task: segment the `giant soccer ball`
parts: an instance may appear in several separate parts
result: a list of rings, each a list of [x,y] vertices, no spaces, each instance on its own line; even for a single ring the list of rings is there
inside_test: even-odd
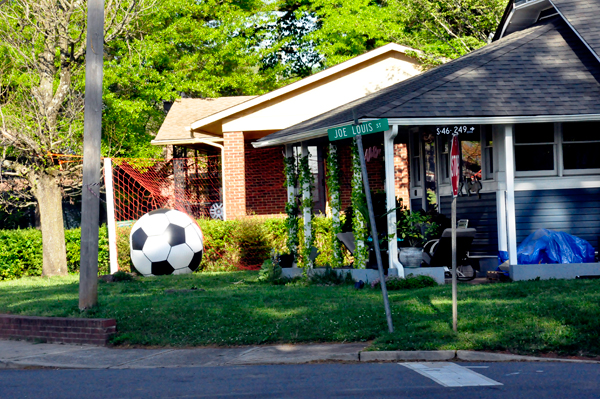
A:
[[[165,209],[160,209],[148,213],[141,217],[134,225],[130,234],[130,253],[132,262],[136,270],[145,276],[191,273],[197,269],[201,262],[203,251],[203,235],[197,224],[186,214],[177,210]]]

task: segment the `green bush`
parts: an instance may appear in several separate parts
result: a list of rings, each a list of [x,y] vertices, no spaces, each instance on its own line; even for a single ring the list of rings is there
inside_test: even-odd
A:
[[[412,276],[414,275],[409,275],[405,278],[397,277],[386,277],[385,281],[387,290],[392,291],[396,290],[409,289],[413,289],[431,287],[439,285],[432,277],[424,275]],[[380,279],[375,279],[371,284],[373,288],[381,289]]]
[[[263,263],[259,272],[258,282],[272,283],[280,278],[282,274],[282,270],[280,266],[272,261],[271,259],[266,259]]]
[[[40,231],[36,229],[24,229],[20,230],[0,230],[0,264],[0,280],[8,280],[28,276],[41,276],[42,272],[43,258],[42,236]],[[81,229],[65,230],[65,238],[68,272],[73,273],[79,272]],[[107,274],[109,270],[109,259],[107,231],[106,226],[102,226],[99,232],[99,274]]]

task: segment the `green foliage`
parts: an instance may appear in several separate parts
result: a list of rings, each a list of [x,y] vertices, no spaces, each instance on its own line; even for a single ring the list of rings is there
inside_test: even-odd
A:
[[[112,275],[114,279],[114,282],[120,282],[129,281],[133,281],[133,275],[130,273],[123,271],[117,271]]]
[[[259,282],[272,283],[279,279],[282,274],[282,270],[280,266],[275,262],[271,259],[266,259],[263,263],[259,272],[258,280]]]
[[[299,228],[299,208],[297,198],[293,196],[286,203],[285,210],[287,215],[285,224],[287,231],[287,250],[289,254],[293,255],[295,260],[297,259],[298,249],[300,243],[298,234]],[[295,156],[284,157],[284,173],[286,180],[286,187],[296,187],[298,180],[298,168],[296,163]]]
[[[41,231],[34,229],[24,229],[22,230],[0,230],[0,246],[2,250],[0,254],[0,280],[9,280],[29,276],[41,276],[43,259]],[[71,274],[79,272],[81,229],[65,230],[65,237],[67,252],[67,259],[68,269]],[[99,230],[99,252],[98,256],[99,274],[108,274],[110,268],[109,263],[108,241],[106,225]]]
[[[336,145],[330,143],[326,161],[327,169],[327,174],[326,181],[329,199],[333,217],[332,220],[331,234],[332,250],[331,263],[332,267],[339,267],[343,266],[343,257],[341,248],[341,244],[337,237],[337,234],[342,232],[342,223],[340,219],[341,204],[340,187],[340,177],[339,158]]]
[[[305,12],[314,13],[319,22],[318,28],[306,35],[305,40],[315,43],[318,52],[324,56],[323,66],[333,66],[350,58],[388,43],[393,42],[420,50],[411,54],[422,62],[426,68],[440,64],[443,60],[456,58],[486,44],[498,25],[506,4],[505,0],[469,0],[458,2],[451,0],[392,0],[384,2],[374,2],[366,0],[314,0],[300,8]]]
[[[391,291],[409,289],[417,289],[422,288],[433,287],[438,285],[436,281],[432,277],[424,275],[412,276],[414,275],[410,274],[405,278],[390,276],[392,277],[386,277],[385,280],[387,290]],[[375,279],[371,284],[372,288],[381,289],[381,284],[380,279]]]
[[[405,207],[397,212],[397,232],[398,238],[402,239],[412,247],[420,247],[424,245],[426,240],[437,234],[440,226],[436,223],[432,221],[432,216],[421,211],[412,212]]]
[[[312,215],[312,211],[314,204],[312,197],[312,191],[314,186],[314,178],[309,166],[309,161],[310,153],[308,155],[301,157],[298,162],[298,184],[302,192],[308,190],[311,194],[308,198],[303,198],[302,203],[302,208],[303,214],[308,213]],[[311,252],[314,241],[314,236],[311,216],[308,226],[308,232],[311,233],[307,235],[307,231],[303,231],[304,235],[301,248],[301,257],[299,260],[299,266],[306,268],[312,268],[314,265],[309,256]]]
[[[355,283],[350,273],[339,274],[334,270],[331,267],[327,266],[323,273],[312,273],[309,278],[310,283],[314,285],[328,286],[341,285],[351,285]]]
[[[360,160],[356,143],[352,141],[351,149],[352,155],[352,178],[351,205],[353,210],[352,223],[352,227],[356,244],[356,248],[354,254],[354,268],[365,268],[368,260],[368,248],[366,244],[369,235],[368,230],[368,217],[366,201],[362,180]]]
[[[276,16],[269,12],[274,9],[274,3],[251,0],[224,2],[216,0],[199,1],[189,0],[158,1],[148,15],[136,25],[131,34],[120,40],[111,42],[105,49],[107,56],[104,73],[103,153],[119,156],[152,157],[161,152],[161,147],[151,145],[150,141],[159,128],[164,118],[163,102],[170,102],[182,97],[196,98],[263,94],[287,83],[287,79],[281,79],[281,65],[273,65],[257,73],[262,64],[261,60],[276,50],[264,45],[268,34],[262,27]]]

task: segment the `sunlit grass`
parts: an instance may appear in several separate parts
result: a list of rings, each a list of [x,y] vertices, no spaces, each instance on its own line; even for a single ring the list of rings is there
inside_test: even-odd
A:
[[[389,292],[395,331],[392,335],[388,333],[380,291],[370,289],[356,290],[349,286],[330,287],[312,286],[275,286],[256,283],[257,272],[234,272],[143,278],[131,282],[99,283],[99,306],[81,313],[78,308],[78,276],[55,278],[29,278],[0,282],[0,313],[73,317],[104,317],[117,319],[118,332],[113,340],[113,344],[172,346],[235,345],[294,342],[345,342],[372,341],[371,349],[381,350],[452,349],[507,351],[526,354],[551,352],[576,355],[600,355],[600,281],[589,280],[555,281],[539,281],[459,287],[459,333],[452,332],[450,286]],[[199,288],[190,292],[166,292],[166,290],[188,290],[193,287]]]

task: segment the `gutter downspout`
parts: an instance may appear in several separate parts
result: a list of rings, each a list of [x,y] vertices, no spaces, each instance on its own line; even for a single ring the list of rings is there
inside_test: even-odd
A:
[[[390,271],[395,269],[399,277],[404,277],[404,269],[398,258],[398,248],[396,224],[396,212],[394,210],[396,206],[394,155],[394,140],[398,133],[398,125],[392,125],[391,129],[384,132],[384,145],[385,167],[385,186],[387,209],[387,216],[388,232],[393,232],[393,236],[388,244],[389,262],[389,267]]]
[[[222,182],[222,186],[221,188],[223,192],[223,220],[227,220],[226,217],[226,202],[224,196],[225,191],[224,190],[224,181],[225,177],[224,170],[224,164],[225,152],[224,145],[218,144],[214,142],[202,139],[198,142],[211,146],[216,147],[221,149],[221,166]]]

